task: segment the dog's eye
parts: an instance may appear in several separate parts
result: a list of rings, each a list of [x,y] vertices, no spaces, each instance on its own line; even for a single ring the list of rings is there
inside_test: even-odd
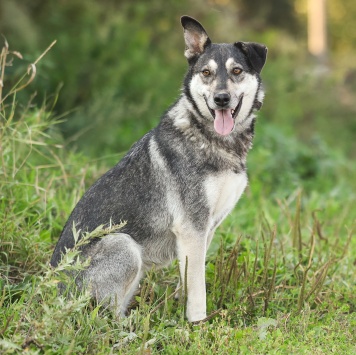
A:
[[[233,72],[234,75],[238,75],[241,74],[242,70],[243,69],[237,68],[233,68],[232,72]]]
[[[211,74],[210,70],[206,69],[202,71],[203,76],[207,77],[211,75]]]

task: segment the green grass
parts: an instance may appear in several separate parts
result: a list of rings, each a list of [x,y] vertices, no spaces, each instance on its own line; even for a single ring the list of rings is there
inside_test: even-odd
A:
[[[354,235],[356,217],[355,204],[355,163],[317,139],[310,145],[303,144],[276,124],[265,122],[263,111],[257,126],[257,135],[248,162],[250,186],[233,212],[218,230],[208,254],[206,266],[209,320],[199,325],[188,324],[184,316],[184,303],[173,298],[178,276],[178,264],[159,270],[153,270],[142,280],[140,290],[132,304],[131,313],[126,319],[119,319],[92,301],[87,293],[66,297],[58,293],[57,286],[60,281],[71,282],[60,270],[77,270],[85,266],[73,262],[78,252],[73,249],[57,269],[50,269],[48,262],[63,225],[75,204],[88,186],[108,168],[103,160],[98,162],[68,151],[48,107],[34,108],[29,105],[20,107],[14,94],[1,104],[0,131],[1,167],[0,174],[0,353],[9,354],[25,353],[36,354],[213,354],[356,354],[356,242]]]

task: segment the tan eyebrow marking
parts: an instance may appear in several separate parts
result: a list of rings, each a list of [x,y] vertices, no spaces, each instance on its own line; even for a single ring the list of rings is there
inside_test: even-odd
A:
[[[218,64],[212,59],[210,59],[208,63],[208,67],[212,70],[216,71],[217,67],[218,69]]]
[[[235,67],[241,68],[242,69],[241,65],[239,63],[235,62],[234,58],[230,57],[230,59],[229,57],[225,64],[227,70],[229,70]]]

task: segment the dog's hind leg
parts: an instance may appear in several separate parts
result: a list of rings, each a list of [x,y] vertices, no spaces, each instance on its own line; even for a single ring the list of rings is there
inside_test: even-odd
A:
[[[89,267],[84,273],[84,279],[89,285],[93,295],[99,302],[103,302],[109,305],[114,312],[119,315],[124,316],[128,305],[132,297],[138,286],[142,273],[142,265],[141,248],[129,235],[121,233],[106,236],[98,242],[90,253],[91,261]]]

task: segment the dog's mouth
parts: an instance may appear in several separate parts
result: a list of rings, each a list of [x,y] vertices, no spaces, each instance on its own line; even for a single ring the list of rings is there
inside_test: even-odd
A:
[[[239,101],[237,105],[234,109],[229,108],[225,109],[212,110],[208,105],[208,107],[211,114],[214,119],[214,128],[217,133],[223,136],[225,136],[231,133],[233,129],[235,124],[235,120],[240,111],[242,104],[243,98],[243,94],[240,95]]]

